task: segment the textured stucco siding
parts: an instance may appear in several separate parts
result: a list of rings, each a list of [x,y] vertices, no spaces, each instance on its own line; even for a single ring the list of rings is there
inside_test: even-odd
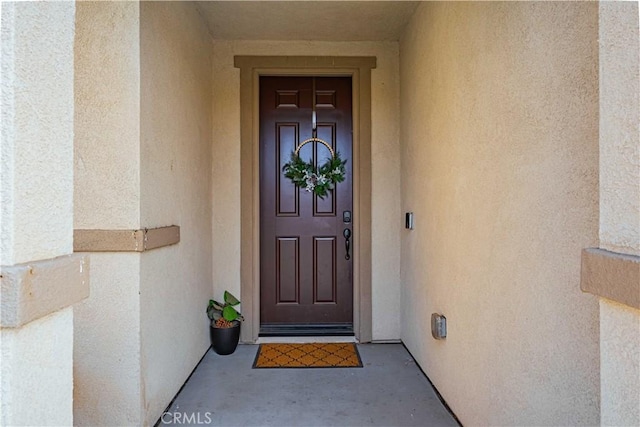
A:
[[[416,230],[402,232],[402,339],[464,425],[593,425],[599,423],[599,395],[598,304],[595,297],[580,292],[580,249],[598,244],[598,7],[596,3],[483,2],[475,3],[423,3],[418,7],[400,43],[402,209],[415,212]],[[441,342],[431,338],[428,325],[433,311],[447,315],[448,337]]]
[[[234,68],[233,55],[341,56],[377,56],[377,66],[372,72],[372,277],[373,340],[391,340],[400,338],[400,319],[396,314],[400,309],[399,251],[402,220],[400,211],[399,131],[398,43],[394,42],[237,41],[214,41],[213,78],[213,109],[214,149],[212,154],[214,191],[213,196],[213,278],[214,294],[219,296],[226,288],[236,295],[240,294],[240,85],[239,70]]]
[[[73,188],[73,49],[75,4],[71,2],[2,2],[0,9],[1,54],[0,59],[1,117],[0,170],[0,265],[15,273],[16,264],[44,260],[52,264],[72,252]],[[73,381],[72,361],[73,341],[73,309],[67,306],[47,307],[47,300],[35,292],[31,297],[32,307],[37,306],[35,320],[9,328],[0,328],[0,425],[73,425],[72,403]],[[13,284],[21,288],[1,295],[0,309],[20,311],[15,295],[19,294],[27,280],[15,280]],[[54,286],[56,282],[45,277],[37,277],[38,284]],[[4,291],[13,286],[9,277],[2,284]]]
[[[600,344],[601,360],[601,426],[640,426],[640,311],[602,298],[600,302],[601,336]]]
[[[141,110],[140,114],[141,184],[141,219],[145,228],[175,224],[180,226],[180,242],[175,245],[143,253],[141,257],[140,276],[141,365],[143,393],[143,423],[153,425],[192,371],[209,346],[208,325],[205,308],[212,295],[211,250],[212,243],[211,226],[211,142],[212,128],[211,67],[212,45],[206,25],[192,3],[170,2],[141,3]],[[215,191],[226,185],[226,181],[215,185]]]
[[[0,400],[0,426],[73,426],[72,402],[73,398],[73,368],[72,364],[73,354],[73,309],[69,307],[30,323],[18,329],[0,329],[0,392],[2,396]]]
[[[75,127],[74,227],[78,229],[131,229],[140,227],[140,67],[139,6],[138,2],[78,2],[76,17],[75,72]],[[74,399],[74,425],[141,425],[140,311],[140,253],[91,253],[90,297],[76,307],[74,320],[75,332],[74,362],[75,376]]]
[[[611,251],[640,255],[640,52],[640,40],[638,10],[638,2],[601,2],[599,23],[600,43],[600,164],[601,168],[600,183],[600,246]]]
[[[180,226],[180,243],[142,253],[92,253],[91,297],[79,307],[76,322],[76,369],[77,379],[75,412],[77,425],[153,425],[209,346],[204,308],[211,295],[211,42],[207,28],[192,2],[90,2],[78,4],[76,48],[76,213],[75,226],[79,229],[129,229]]]
[[[0,265],[10,265],[34,260],[47,259],[72,252],[72,237],[68,232],[72,228],[73,208],[73,193],[67,190],[73,186],[73,47],[75,6],[73,2],[36,3],[32,2],[3,2],[2,11],[1,55],[2,69],[1,86],[2,90],[0,196],[1,202]]]
[[[136,229],[140,227],[140,69],[139,6],[137,2],[78,2],[75,54],[75,159],[74,229]]]
[[[91,274],[90,297],[74,308],[74,389],[73,394],[74,426],[141,425],[140,310],[139,281],[140,253],[91,253]]]
[[[640,255],[640,57],[639,2],[599,2],[600,67],[600,247],[625,254]],[[601,404],[601,423],[607,426],[640,426],[640,311],[602,298],[600,302]]]

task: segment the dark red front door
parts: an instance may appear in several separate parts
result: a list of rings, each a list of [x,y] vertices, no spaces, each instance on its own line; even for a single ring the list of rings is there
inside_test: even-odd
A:
[[[346,259],[347,251],[344,229],[352,230],[352,127],[351,77],[260,77],[260,231],[261,251],[260,260],[261,334],[328,333],[332,331],[352,331],[353,311],[352,261],[353,247],[353,235],[350,239],[350,259]],[[312,137],[312,115],[314,99],[317,122],[317,137],[327,142],[347,160],[345,181],[341,183],[323,199],[295,186],[282,172],[282,166],[290,160],[291,153],[303,141]],[[321,143],[309,143],[300,148],[300,157],[307,162],[312,158],[317,166],[323,164],[331,154]]]

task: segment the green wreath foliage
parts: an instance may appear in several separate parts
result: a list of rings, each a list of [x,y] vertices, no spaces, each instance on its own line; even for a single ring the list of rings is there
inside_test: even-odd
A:
[[[299,156],[292,152],[290,161],[283,166],[283,170],[285,177],[289,178],[295,185],[317,195],[321,198],[325,197],[329,191],[334,189],[336,184],[345,180],[345,168],[346,160],[342,160],[338,152],[317,169],[313,165],[302,160]]]

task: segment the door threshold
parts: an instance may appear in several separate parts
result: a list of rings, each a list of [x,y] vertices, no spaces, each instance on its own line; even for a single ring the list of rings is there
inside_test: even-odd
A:
[[[262,323],[260,327],[259,337],[266,337],[299,336],[354,336],[353,326],[351,323],[337,324],[266,324]]]
[[[255,344],[280,343],[295,344],[318,343],[356,343],[358,342],[355,336],[276,336],[272,336],[268,337],[262,336],[258,338]]]

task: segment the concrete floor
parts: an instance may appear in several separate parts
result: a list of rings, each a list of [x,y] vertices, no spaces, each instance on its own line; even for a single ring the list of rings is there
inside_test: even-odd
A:
[[[284,369],[251,369],[258,345],[240,345],[234,354],[221,357],[210,350],[157,425],[276,426],[458,426],[457,422],[440,402],[433,389],[402,344],[367,344],[358,346],[364,368]]]

